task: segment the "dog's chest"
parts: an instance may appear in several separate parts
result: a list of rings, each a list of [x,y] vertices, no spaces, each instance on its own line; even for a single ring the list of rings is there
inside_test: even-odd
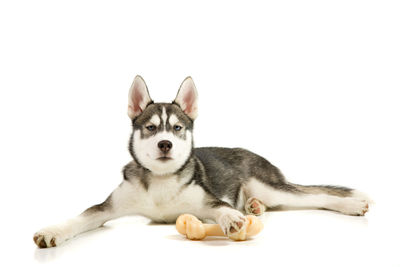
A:
[[[173,204],[183,200],[182,192],[185,188],[185,185],[179,182],[174,176],[170,178],[162,179],[151,179],[147,191],[147,197],[152,202],[154,206],[164,206]]]
[[[142,204],[140,208],[142,214],[151,218],[157,221],[173,222],[181,214],[195,211],[201,209],[205,195],[203,190],[200,186],[193,184],[187,184],[187,179],[178,179],[174,176],[166,178],[153,178],[149,180],[148,189],[142,192],[141,201]]]

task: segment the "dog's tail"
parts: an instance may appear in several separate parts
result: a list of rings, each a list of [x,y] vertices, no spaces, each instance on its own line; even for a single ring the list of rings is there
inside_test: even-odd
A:
[[[310,194],[326,194],[343,197],[351,197],[354,190],[354,189],[349,188],[340,186],[324,185],[301,185],[290,183],[288,183],[292,186],[298,191],[303,193]]]
[[[291,183],[287,183],[294,187],[297,191],[307,194],[325,194],[342,197],[353,197],[366,200],[370,203],[373,203],[372,199],[367,195],[364,193],[354,189],[346,187],[341,186],[325,185],[300,185]]]

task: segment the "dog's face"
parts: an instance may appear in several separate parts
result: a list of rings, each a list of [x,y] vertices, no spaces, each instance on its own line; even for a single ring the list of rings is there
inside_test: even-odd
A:
[[[171,103],[153,103],[150,97],[144,80],[138,75],[132,84],[129,95],[129,101],[128,114],[133,123],[133,131],[129,147],[131,154],[137,162],[155,174],[160,175],[164,175],[173,173],[180,169],[187,161],[192,153],[193,143],[193,122],[197,115],[197,93],[193,82],[190,77],[186,78],[179,89],[176,99]]]

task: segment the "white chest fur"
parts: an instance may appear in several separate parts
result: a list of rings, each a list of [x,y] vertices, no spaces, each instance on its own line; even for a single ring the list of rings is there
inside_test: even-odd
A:
[[[124,182],[121,186],[119,192],[116,191],[113,197],[116,201],[120,200],[124,207],[128,210],[132,209],[133,213],[141,214],[156,221],[165,222],[174,222],[179,215],[183,213],[192,213],[196,214],[203,206],[205,194],[203,189],[199,186],[193,183],[187,185],[188,179],[182,178],[178,179],[176,176],[171,176],[167,177],[151,177],[149,180],[147,191],[138,180],[133,182]]]

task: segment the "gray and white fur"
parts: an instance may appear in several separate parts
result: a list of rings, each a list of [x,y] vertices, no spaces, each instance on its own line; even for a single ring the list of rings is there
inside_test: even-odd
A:
[[[227,235],[234,233],[243,227],[245,220],[244,214],[252,214],[259,215],[268,208],[280,206],[331,210],[350,215],[364,215],[368,208],[368,198],[358,191],[344,187],[330,186],[303,186],[289,183],[278,169],[264,158],[244,149],[211,147],[193,148],[193,123],[197,116],[197,92],[192,79],[188,76],[182,83],[175,99],[172,103],[155,103],[151,100],[146,84],[140,76],[136,76],[129,92],[128,114],[132,122],[133,129],[129,144],[129,150],[133,159],[123,169],[124,180],[109,196],[103,203],[91,207],[75,218],[54,226],[47,227],[34,234],[34,242],[41,248],[58,246],[65,241],[81,233],[102,226],[105,222],[122,216],[136,214],[145,216],[157,222],[173,223],[180,214],[187,213],[193,214],[203,220],[210,219],[218,223]]]

